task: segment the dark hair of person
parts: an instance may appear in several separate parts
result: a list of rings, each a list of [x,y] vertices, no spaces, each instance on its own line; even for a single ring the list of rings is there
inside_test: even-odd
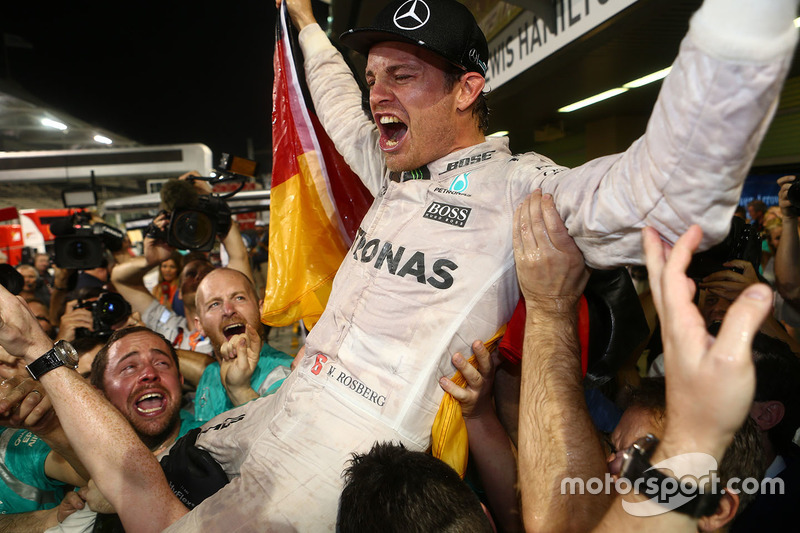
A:
[[[620,396],[620,403],[623,409],[636,408],[643,409],[652,412],[655,417],[658,424],[663,427],[666,408],[666,397],[665,380],[661,377],[645,377],[640,380],[639,386],[635,387],[627,385]]]
[[[742,480],[749,478],[761,480],[766,472],[766,457],[757,425],[749,415],[742,426],[734,435],[732,442],[727,448],[723,457],[718,466],[718,472],[721,486],[726,486],[729,480],[736,477]],[[739,506],[737,510],[737,515],[741,513],[746,506],[755,499],[757,493],[749,494],[743,490],[741,485],[735,488],[739,490]]]
[[[479,130],[484,134],[488,133],[489,123],[489,111],[487,93],[481,92],[472,105],[472,114],[476,119]],[[446,90],[450,91],[461,78],[465,74],[464,70],[454,65],[449,69],[444,71]]]
[[[754,211],[762,213],[766,213],[767,209],[766,204],[762,201],[758,199],[755,199],[750,201],[747,205],[749,207],[753,207]]]
[[[452,533],[491,532],[492,528],[477,496],[450,466],[426,453],[407,450],[402,444],[376,443],[370,452],[363,454],[353,454],[353,458],[344,473],[345,485],[340,498],[336,532],[344,533],[359,533],[367,531],[386,533],[427,533],[431,532]]]
[[[774,338],[760,339],[757,335],[754,343],[753,352],[756,374],[756,382],[755,401],[763,402],[770,401],[780,401],[784,407],[784,416],[780,422],[768,430],[768,437],[777,454],[783,454],[792,449],[792,441],[796,431],[800,425],[800,359],[791,351],[786,343]]]
[[[99,390],[104,391],[104,377],[108,362],[108,352],[111,346],[118,341],[131,334],[141,332],[147,332],[161,339],[168,348],[168,352],[175,364],[177,371],[180,372],[178,355],[171,343],[162,335],[144,326],[133,326],[120,329],[114,332],[110,337],[105,345],[99,350],[94,359],[91,366],[90,383]]]
[[[764,475],[766,468],[766,459],[763,447],[760,440],[757,425],[749,416],[741,427],[734,435],[733,440],[726,450],[724,455],[718,466],[718,475],[723,488],[731,478],[736,477],[743,480],[749,477],[760,480]],[[667,409],[665,379],[661,377],[646,377],[641,380],[639,387],[626,389],[623,399],[626,408],[636,407],[649,410],[658,417],[658,421],[663,427],[665,414]],[[737,514],[755,498],[755,494],[747,494],[740,489],[739,496],[740,503]]]

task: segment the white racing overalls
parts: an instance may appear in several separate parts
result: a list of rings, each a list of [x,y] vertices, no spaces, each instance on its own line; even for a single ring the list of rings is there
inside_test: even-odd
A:
[[[384,166],[376,128],[362,112],[360,91],[343,60],[316,25],[301,32],[307,77],[318,115],[340,152],[376,198],[335,279],[329,305],[307,339],[305,358],[276,394],[232,410],[207,423],[197,442],[220,462],[233,481],[170,528],[176,531],[330,531],[334,529],[342,470],[353,452],[367,452],[375,441],[399,441],[415,451],[429,447],[432,423],[443,394],[437,379],[454,374],[450,359],[457,350],[467,354],[472,340],[490,338],[510,317],[518,297],[512,249],[512,220],[515,207],[537,186],[554,195],[558,210],[591,266],[606,267],[641,262],[640,228],[649,224],[672,242],[693,223],[701,223],[709,241],[725,237],[745,177],[776,104],[796,37],[775,39],[773,53],[726,59],[714,52],[715,38],[701,20],[695,20],[656,105],[646,135],[623,154],[600,158],[570,171],[537,154],[511,155],[504,139],[493,139],[449,155],[418,170],[392,179]]]

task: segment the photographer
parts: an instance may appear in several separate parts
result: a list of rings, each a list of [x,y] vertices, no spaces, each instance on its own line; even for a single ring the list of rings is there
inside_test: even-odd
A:
[[[185,316],[181,317],[158,302],[144,284],[144,275],[162,262],[170,258],[175,249],[161,239],[147,236],[144,241],[144,254],[117,264],[112,273],[111,279],[119,293],[130,303],[133,310],[140,313],[144,324],[167,337],[180,352],[182,370],[187,381],[196,385],[205,368],[213,361],[208,356],[212,351],[211,345],[198,330],[195,324],[197,315],[195,303],[195,293],[202,278],[215,268],[208,260],[199,259],[186,262],[181,272],[179,282],[179,294],[184,304]],[[228,267],[243,273],[250,281],[254,280],[247,251],[236,223],[232,221],[229,232],[220,240],[229,257]],[[209,195],[213,191],[206,181],[190,180],[199,195]],[[162,231],[166,229],[169,218],[167,214],[161,213],[154,220],[154,224]],[[184,181],[200,176],[198,172],[190,172],[177,179]]]

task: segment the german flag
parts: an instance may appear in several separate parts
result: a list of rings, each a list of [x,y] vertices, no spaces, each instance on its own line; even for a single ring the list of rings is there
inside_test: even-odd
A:
[[[324,132],[305,95],[303,72],[296,61],[299,56],[285,5],[282,4],[276,27],[272,121],[273,167],[271,191],[268,276],[261,321],[270,326],[287,326],[303,319],[307,327],[312,327],[324,309],[331,291],[332,280],[352,242],[361,220],[372,202],[371,195],[337,152]]]

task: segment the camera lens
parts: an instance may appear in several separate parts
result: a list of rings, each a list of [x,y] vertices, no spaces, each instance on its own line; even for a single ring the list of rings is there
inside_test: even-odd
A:
[[[171,230],[175,238],[182,248],[195,250],[208,247],[209,243],[213,243],[216,234],[216,230],[212,221],[208,215],[204,213],[196,211],[187,211],[182,213],[173,220],[171,226]]]
[[[96,319],[98,322],[106,327],[110,327],[125,319],[130,315],[131,309],[123,297],[116,293],[108,292],[102,294],[96,303],[94,311]]]
[[[81,260],[86,258],[89,252],[87,248],[86,243],[81,240],[74,240],[70,245],[67,250],[69,257],[74,260]]]

